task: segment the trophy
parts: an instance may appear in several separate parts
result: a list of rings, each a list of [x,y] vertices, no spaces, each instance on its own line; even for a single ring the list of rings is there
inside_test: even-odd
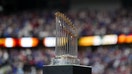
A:
[[[57,12],[55,13],[56,21],[56,41],[55,54],[56,54],[55,58],[53,58],[50,65],[46,66],[44,66],[43,70],[43,74],[91,74],[91,67],[90,67],[79,65],[80,63],[79,59],[77,57],[78,52],[77,47],[77,28],[73,24],[70,19],[63,14],[64,13]]]
[[[55,52],[56,56],[55,57],[52,61],[51,64],[54,65],[60,65],[75,64],[79,64],[79,59],[77,57],[78,50],[77,49],[77,29],[73,24],[70,19],[63,14],[59,12],[57,12],[55,13],[56,19],[56,43]]]

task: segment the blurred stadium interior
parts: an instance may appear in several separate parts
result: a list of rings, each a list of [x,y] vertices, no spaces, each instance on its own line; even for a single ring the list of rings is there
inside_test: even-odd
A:
[[[92,74],[132,74],[132,0],[77,0],[0,0],[0,74],[42,74],[42,69],[43,65],[49,65],[51,60],[55,55],[54,51],[55,41],[55,18],[54,13],[57,11],[61,11],[71,19],[78,29],[78,57],[82,65],[92,66]]]

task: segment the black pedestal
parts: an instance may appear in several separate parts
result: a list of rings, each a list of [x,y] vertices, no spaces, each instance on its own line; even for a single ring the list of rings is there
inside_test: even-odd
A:
[[[44,66],[43,70],[43,74],[92,74],[91,71],[92,70],[91,67],[84,66],[76,65],[59,65],[55,66]]]

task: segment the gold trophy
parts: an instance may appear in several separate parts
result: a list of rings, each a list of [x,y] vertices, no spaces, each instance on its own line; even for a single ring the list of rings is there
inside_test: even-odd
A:
[[[77,45],[77,28],[75,26],[68,17],[66,17],[63,13],[57,12],[55,13],[56,21],[56,40],[55,55],[56,53],[55,59],[54,57],[51,63],[51,65],[63,65],[76,64],[80,64],[79,59],[77,57],[78,52]]]

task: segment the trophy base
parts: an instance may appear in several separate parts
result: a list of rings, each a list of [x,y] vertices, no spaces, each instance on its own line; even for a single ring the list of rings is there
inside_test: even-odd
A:
[[[92,68],[91,67],[78,65],[57,65],[53,66],[44,66],[43,70],[43,74],[92,74],[92,70],[91,72]]]
[[[68,55],[61,55],[63,56],[59,56],[53,59],[52,58],[51,65],[68,65],[73,64],[77,65],[80,64],[79,58],[78,60],[76,57]]]

